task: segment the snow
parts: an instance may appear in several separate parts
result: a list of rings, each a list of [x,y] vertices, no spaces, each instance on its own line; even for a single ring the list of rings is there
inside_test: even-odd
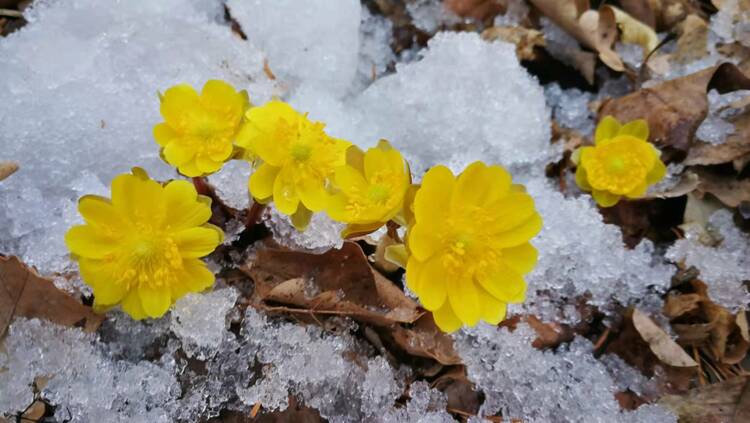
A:
[[[111,0],[75,0],[66,2],[40,2],[28,12],[29,25],[0,41],[0,126],[5,128],[0,136],[3,157],[19,162],[20,170],[4,182],[0,194],[0,250],[12,252],[44,272],[59,271],[68,265],[63,236],[68,227],[78,221],[75,210],[78,197],[84,194],[108,194],[106,187],[115,174],[126,172],[133,166],[143,167],[156,178],[175,178],[177,174],[159,158],[158,148],[151,135],[152,126],[160,121],[157,92],[181,81],[199,87],[210,78],[220,78],[250,92],[253,101],[261,102],[271,97],[275,89],[262,72],[263,55],[249,43],[233,35],[225,25],[216,23],[216,2],[179,0],[122,2]]]
[[[750,96],[750,91],[746,90],[739,90],[723,94],[719,94],[717,90],[713,89],[707,93],[708,105],[708,114],[697,130],[696,137],[703,141],[713,144],[720,144],[724,142],[728,135],[735,133],[735,125],[726,120],[739,113],[739,111],[730,107],[730,104],[734,102]]]
[[[743,280],[750,280],[750,237],[743,233],[734,225],[731,212],[727,210],[718,210],[711,215],[708,222],[709,233],[717,234],[720,242],[719,246],[708,246],[701,244],[699,235],[688,232],[685,239],[678,240],[666,253],[666,257],[676,263],[683,262],[687,266],[695,266],[700,272],[699,278],[707,284],[709,296],[715,303],[736,311],[747,306],[750,301],[750,295],[743,284]]]
[[[295,0],[229,0],[227,4],[233,16],[240,24],[248,38],[266,54],[271,70],[289,84],[312,87],[342,97],[353,82],[357,69],[361,7],[358,0],[307,0],[302,2]]]
[[[223,333],[227,328],[225,317],[234,306],[239,294],[234,288],[226,288],[203,294],[197,293],[188,294],[176,302],[171,313],[171,324],[170,328],[182,341],[182,346],[188,357],[196,356],[203,359],[212,354],[222,342]]]

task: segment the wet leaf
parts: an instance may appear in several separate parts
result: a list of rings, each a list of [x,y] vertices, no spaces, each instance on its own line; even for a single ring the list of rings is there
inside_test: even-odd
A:
[[[105,316],[95,314],[90,307],[85,306],[62,291],[58,290],[51,280],[42,277],[33,269],[25,265],[16,257],[10,257],[0,256],[0,338],[2,338],[14,317],[37,318],[47,320],[64,326],[82,326],[85,331],[92,332],[96,330]]]
[[[690,367],[697,366],[697,363],[674,341],[669,336],[666,332],[655,323],[646,314],[634,308],[632,318],[633,324],[644,340],[648,343],[651,350],[660,360],[666,364],[677,367]]]

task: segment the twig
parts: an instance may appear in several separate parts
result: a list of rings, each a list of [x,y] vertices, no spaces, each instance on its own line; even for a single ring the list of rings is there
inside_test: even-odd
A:
[[[608,337],[610,333],[610,329],[609,328],[605,328],[605,330],[599,338],[595,344],[592,351],[596,351],[600,349],[604,344]]]
[[[703,372],[704,374],[703,369],[701,364],[701,360],[697,349],[696,346],[692,346],[694,358],[695,360],[698,365],[697,369],[698,371],[699,381],[701,385],[702,386],[706,385],[706,381]]]
[[[3,16],[13,18],[23,18],[23,14],[22,12],[17,10],[0,8],[0,16]]]

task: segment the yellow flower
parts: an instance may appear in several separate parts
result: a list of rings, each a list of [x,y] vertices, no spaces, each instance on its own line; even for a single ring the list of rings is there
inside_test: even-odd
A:
[[[249,102],[246,92],[238,92],[231,86],[225,82],[217,80],[209,80],[204,86],[200,95],[188,84],[179,84],[168,89],[161,98],[160,112],[165,121],[156,125],[153,131],[156,142],[161,146],[163,159],[168,163],[178,168],[179,172],[191,178],[216,172],[233,153],[233,143],[238,133],[243,115],[249,106]]]
[[[350,224],[345,233],[354,233],[369,232],[378,228],[396,216],[402,209],[406,193],[412,183],[409,167],[399,152],[392,147],[386,140],[381,140],[376,148],[371,148],[364,154],[355,146],[350,147],[347,154],[348,164],[337,168],[334,177],[335,186],[338,191],[331,199],[326,211],[333,220]]]
[[[132,174],[121,174],[112,181],[112,199],[90,195],[80,198],[79,210],[86,224],[72,227],[65,236],[66,244],[79,263],[80,273],[84,281],[93,288],[96,308],[104,308],[121,303],[123,310],[136,319],[161,317],[174,301],[189,292],[199,292],[214,284],[214,275],[199,258],[210,254],[224,239],[221,229],[207,223],[211,215],[210,198],[198,195],[191,182],[176,180],[163,185],[150,179],[143,169],[134,168]]]
[[[639,198],[644,196],[649,186],[661,180],[666,175],[666,168],[660,157],[660,151],[647,141],[649,132],[648,126],[645,120],[636,120],[623,125],[611,116],[605,116],[597,126],[595,134],[595,145],[580,148],[573,153],[573,160],[577,163],[576,178],[577,185],[583,190],[592,192],[592,196],[601,207],[612,207],[624,196],[628,198]]]
[[[406,281],[409,288],[417,294],[423,306],[432,311],[436,323],[443,331],[453,332],[463,324],[473,326],[480,320],[495,324],[504,319],[507,303],[519,303],[525,300],[526,284],[522,276],[530,271],[536,263],[537,251],[528,241],[541,230],[542,219],[535,209],[534,202],[521,185],[511,184],[511,175],[501,166],[487,166],[481,162],[475,162],[456,178],[445,166],[436,166],[427,172],[414,200],[414,226],[408,230],[407,243],[410,254],[406,269]]]
[[[327,190],[336,168],[346,163],[346,150],[351,144],[345,141],[330,137],[324,131],[324,124],[311,121],[304,115],[297,112],[289,105],[280,101],[271,101],[262,106],[251,108],[246,115],[246,122],[237,141],[238,145],[252,151],[263,162],[250,177],[249,190],[257,200],[264,203],[272,200],[280,212],[292,216],[292,221],[298,229],[303,229],[309,221],[311,213],[323,210],[331,197]]]

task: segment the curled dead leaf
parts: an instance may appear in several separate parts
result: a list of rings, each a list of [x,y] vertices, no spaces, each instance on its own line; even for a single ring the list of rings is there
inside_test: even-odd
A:
[[[679,422],[690,423],[723,422],[734,422],[738,423],[749,421],[736,419],[737,415],[743,418],[750,417],[750,396],[748,387],[750,376],[739,376],[717,383],[707,385],[692,389],[686,395],[666,395],[657,402],[673,412],[679,417]]]
[[[678,63],[689,63],[702,58],[708,53],[708,35],[709,31],[707,21],[694,14],[690,14],[678,25],[678,32],[677,47],[675,52],[671,56],[671,60]]]
[[[750,201],[750,179],[740,179],[733,175],[715,173],[707,170],[698,170],[700,182],[696,188],[696,191],[701,197],[706,194],[711,194],[728,207],[732,208],[736,208],[744,201]]]
[[[671,366],[680,367],[690,367],[697,366],[697,363],[673,340],[669,336],[666,332],[655,323],[645,314],[637,309],[633,309],[632,321],[636,329],[648,344],[652,352],[663,362]]]
[[[684,162],[685,165],[711,165],[727,163],[742,159],[750,156],[750,111],[747,111],[730,120],[735,125],[735,132],[729,135],[723,144],[713,144],[698,142],[691,148]]]
[[[453,341],[451,337],[439,330],[435,324],[431,314],[427,313],[421,317],[410,327],[395,326],[391,333],[394,343],[409,354],[420,357],[431,358],[444,365],[451,365],[462,364],[462,360],[454,348]]]
[[[2,338],[14,317],[37,318],[50,321],[64,326],[81,326],[86,332],[92,332],[96,330],[103,320],[104,316],[95,314],[90,307],[85,306],[75,299],[56,288],[51,280],[42,277],[33,269],[25,265],[16,257],[6,257],[0,255],[0,338]]]
[[[640,45],[643,49],[645,54],[647,54],[656,48],[659,42],[656,32],[651,27],[628,14],[624,11],[616,7],[607,5],[603,5],[600,9],[606,8],[611,9],[615,17],[617,25],[620,30],[620,40],[625,43],[630,43]]]
[[[615,14],[611,8],[602,8],[598,11],[590,9],[590,4],[588,0],[529,0],[539,11],[572,36],[581,44],[597,52],[600,59],[607,66],[616,71],[621,71],[625,69],[622,60],[612,48],[617,36],[617,26]]]

